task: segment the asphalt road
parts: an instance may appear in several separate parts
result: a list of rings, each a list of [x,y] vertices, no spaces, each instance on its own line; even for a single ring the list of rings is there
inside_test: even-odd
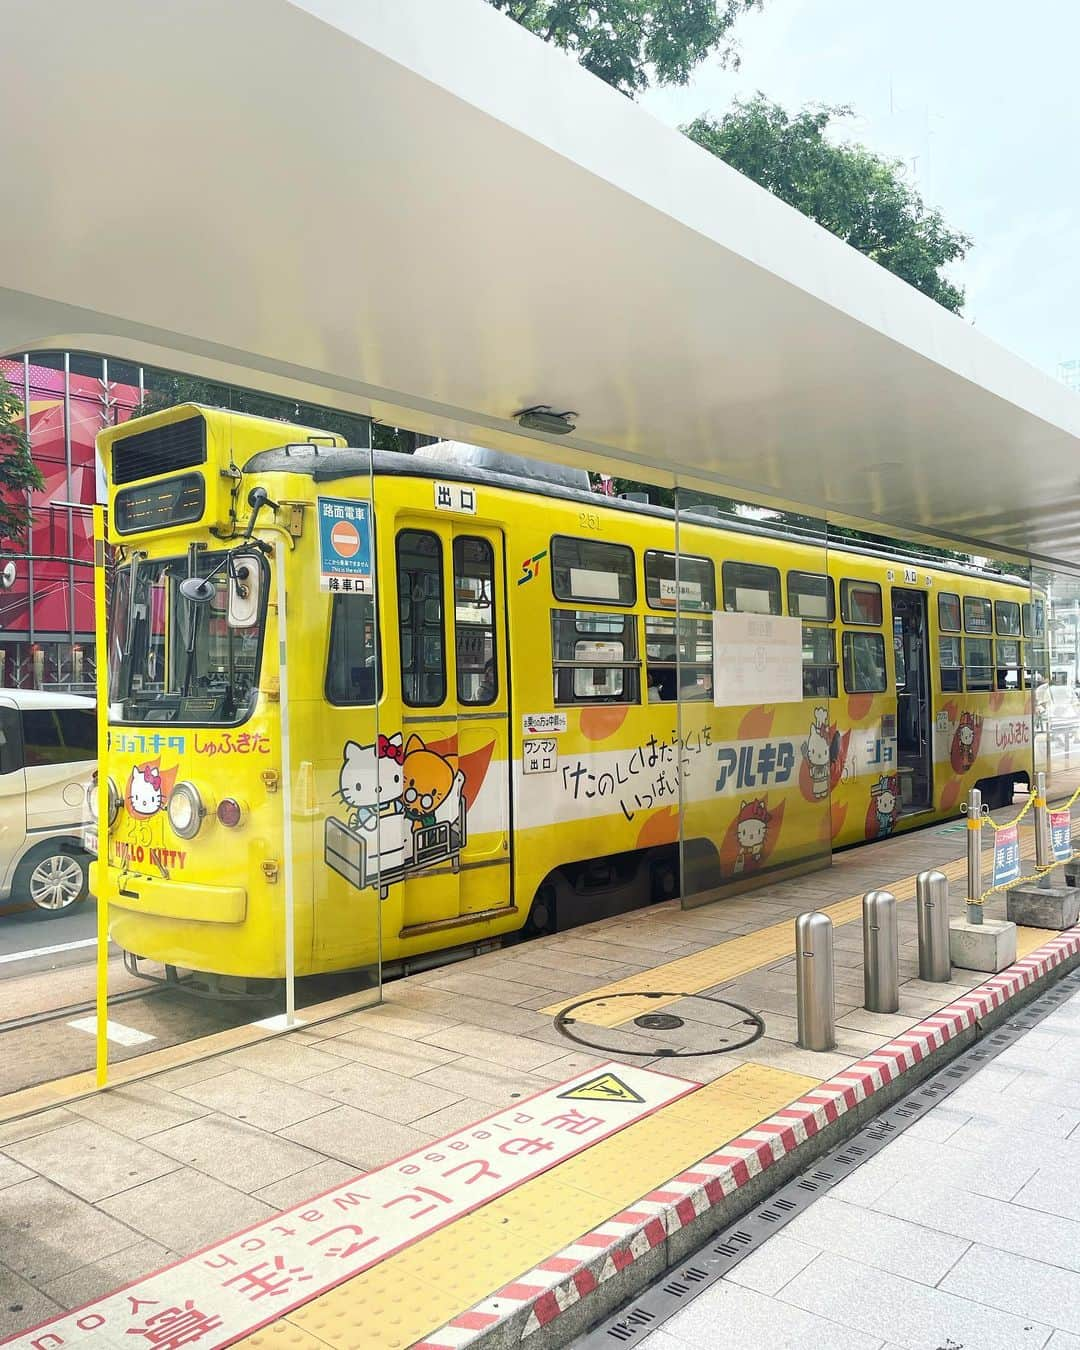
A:
[[[85,964],[95,959],[96,907],[94,900],[89,898],[67,912],[54,916],[39,911],[30,904],[11,903],[0,906],[0,981],[41,971]]]

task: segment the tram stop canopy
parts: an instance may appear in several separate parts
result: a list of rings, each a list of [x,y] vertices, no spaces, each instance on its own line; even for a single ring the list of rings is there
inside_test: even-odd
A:
[[[18,206],[0,218],[0,349],[89,348],[338,404],[426,432],[644,477],[718,484],[783,501],[1080,565],[1080,400],[705,152],[478,0],[239,0],[188,0],[180,9],[138,1],[12,0],[5,6],[4,178]],[[526,441],[512,414],[535,403],[577,412],[574,434]]]

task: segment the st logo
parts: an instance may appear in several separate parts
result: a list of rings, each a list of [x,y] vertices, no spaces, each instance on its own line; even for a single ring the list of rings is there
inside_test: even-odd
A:
[[[518,579],[518,586],[532,580],[539,575],[540,565],[547,554],[547,550],[543,550],[538,553],[524,560],[521,565],[522,574]]]

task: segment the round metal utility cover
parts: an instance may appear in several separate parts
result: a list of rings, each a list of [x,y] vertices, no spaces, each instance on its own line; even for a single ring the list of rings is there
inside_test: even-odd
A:
[[[684,1019],[673,1014],[661,1013],[651,1013],[642,1015],[634,1019],[634,1024],[644,1029],[657,1030],[672,1030],[684,1026]]]

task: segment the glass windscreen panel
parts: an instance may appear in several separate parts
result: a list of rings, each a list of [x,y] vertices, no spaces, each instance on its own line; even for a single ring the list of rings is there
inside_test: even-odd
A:
[[[116,578],[110,622],[110,658],[113,676],[113,720],[129,723],[239,724],[249,716],[255,705],[264,628],[269,570],[259,553],[235,551],[198,553],[190,576],[206,579],[205,599],[188,599],[180,591],[190,574],[187,557],[131,563]]]

